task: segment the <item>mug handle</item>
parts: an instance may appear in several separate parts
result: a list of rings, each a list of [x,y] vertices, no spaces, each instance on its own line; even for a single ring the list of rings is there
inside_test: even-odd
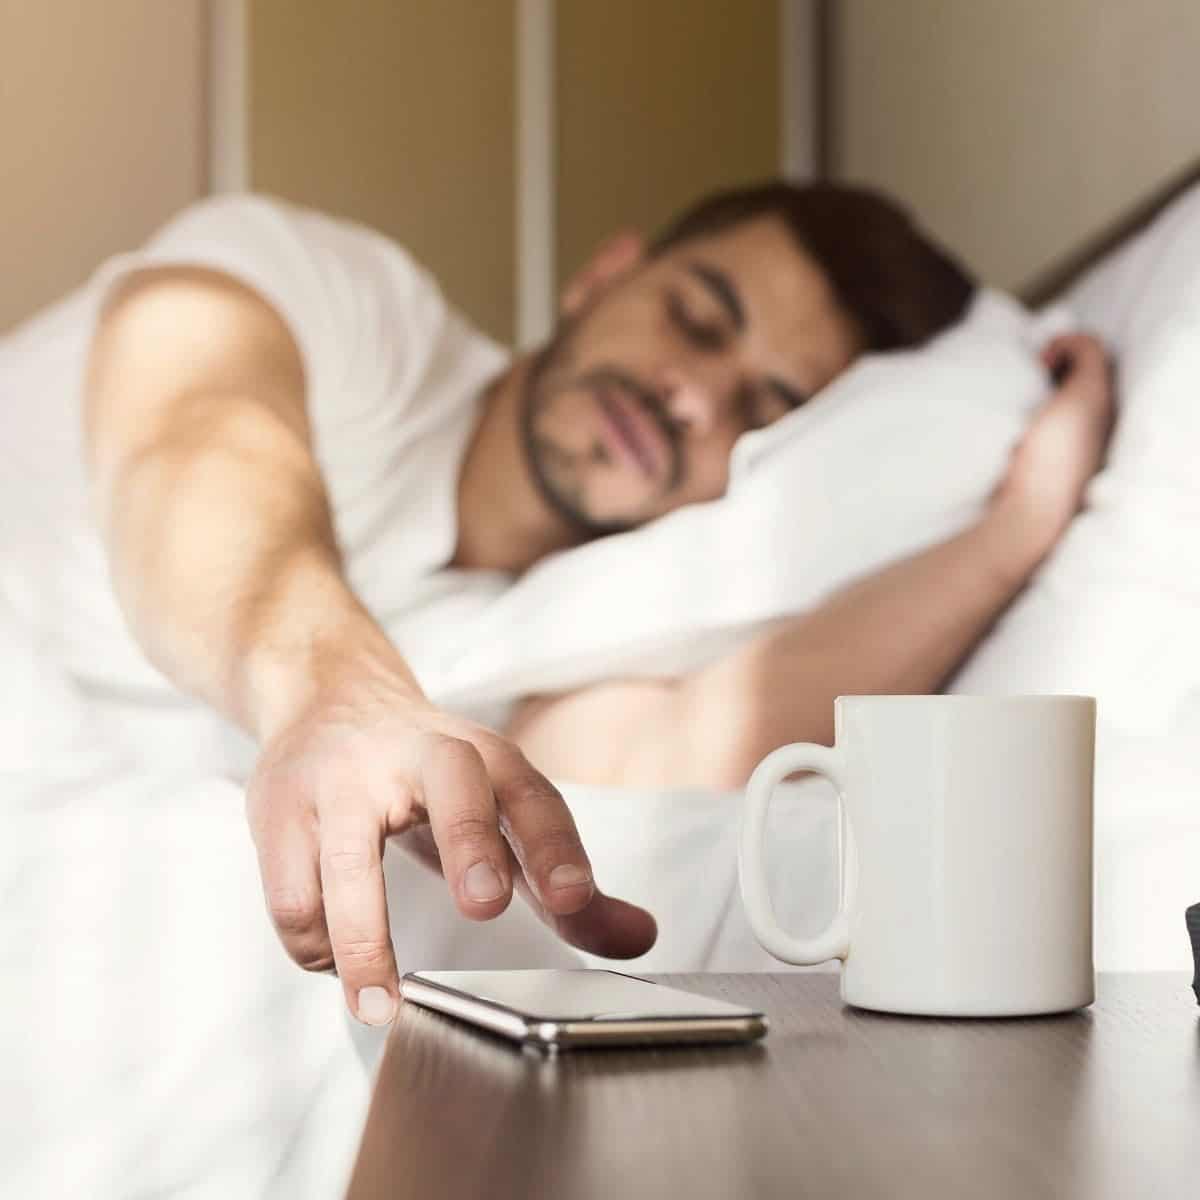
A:
[[[755,935],[769,953],[784,961],[800,965],[814,965],[833,959],[845,959],[849,949],[849,932],[846,897],[842,896],[839,909],[830,924],[821,934],[808,939],[795,938],[780,927],[772,906],[763,863],[766,816],[773,791],[788,775],[801,770],[816,772],[829,780],[838,791],[839,830],[844,820],[842,759],[837,749],[809,743],[797,743],[778,748],[767,756],[754,771],[747,785],[739,854],[739,880],[744,907]],[[844,860],[840,867],[844,876]]]

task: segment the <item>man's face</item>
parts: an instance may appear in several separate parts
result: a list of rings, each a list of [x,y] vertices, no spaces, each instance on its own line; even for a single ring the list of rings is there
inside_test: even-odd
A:
[[[860,349],[860,336],[815,262],[799,248],[780,218],[765,216],[672,247],[598,288],[575,315],[564,318],[554,339],[531,370],[523,402],[522,431],[530,467],[547,502],[575,525],[594,535],[638,525],[688,503],[716,498],[725,492],[732,449],[740,433],[772,423],[810,398],[849,365]]]

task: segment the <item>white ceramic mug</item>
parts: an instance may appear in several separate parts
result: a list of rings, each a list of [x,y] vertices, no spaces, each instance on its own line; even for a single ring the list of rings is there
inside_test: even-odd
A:
[[[741,891],[750,923],[766,950],[796,965],[843,959],[842,998],[851,1005],[897,1013],[958,1016],[1008,1016],[1066,1011],[1088,1005],[1095,999],[1092,947],[1092,875],[1095,700],[1076,696],[842,696],[835,703],[835,746],[792,743],[765,757],[748,783],[739,859]],[[801,940],[780,929],[772,909],[762,855],[770,794],[789,774],[810,770],[828,778],[840,794],[844,883],[840,908],[831,925],[817,937]]]

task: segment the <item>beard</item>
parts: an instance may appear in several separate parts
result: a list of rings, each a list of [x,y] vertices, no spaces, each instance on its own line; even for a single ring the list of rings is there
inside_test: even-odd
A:
[[[520,404],[520,435],[525,458],[535,486],[547,505],[582,541],[634,529],[652,516],[651,512],[624,518],[598,519],[588,510],[584,483],[588,467],[610,463],[608,448],[599,440],[589,449],[579,450],[563,446],[539,429],[539,420],[559,396],[571,389],[593,389],[614,384],[641,402],[659,424],[667,438],[672,460],[664,493],[673,490],[682,481],[684,461],[680,431],[669,418],[657,396],[622,369],[614,366],[595,366],[577,375],[575,368],[575,335],[584,315],[560,322],[548,344],[533,358],[523,386]]]

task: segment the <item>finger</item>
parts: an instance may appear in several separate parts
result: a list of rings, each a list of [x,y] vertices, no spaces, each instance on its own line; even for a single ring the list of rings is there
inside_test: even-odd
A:
[[[1042,350],[1041,359],[1054,374],[1056,385],[1060,385],[1070,376],[1083,372],[1102,375],[1108,366],[1108,357],[1103,343],[1091,334],[1081,333],[1070,333],[1053,338]]]
[[[1079,335],[1073,332],[1068,332],[1053,336],[1045,343],[1041,351],[1041,357],[1048,360],[1053,358],[1067,349],[1077,340]]]
[[[529,884],[548,911],[560,915],[576,912],[588,904],[595,892],[591,866],[569,808],[558,790],[513,747],[502,744],[482,747],[499,808],[501,827]]]
[[[1046,342],[1041,352],[1043,357],[1054,357],[1061,353],[1100,347],[1099,341],[1091,334],[1080,331],[1069,331],[1054,336]]]
[[[1071,375],[1076,364],[1078,350],[1075,339],[1069,334],[1053,338],[1042,350],[1040,356],[1041,360],[1051,374],[1052,382],[1056,388],[1062,386]]]
[[[368,797],[344,794],[325,796],[319,804],[320,878],[333,957],[349,1009],[365,1024],[382,1025],[391,1022],[398,998],[398,975],[390,935],[382,860],[383,830]],[[346,779],[339,787],[352,787],[354,781]]]
[[[657,925],[654,917],[646,910],[595,889],[591,899],[581,910],[565,915],[552,914],[542,905],[519,870],[514,869],[514,885],[537,915],[565,941],[586,952],[616,959],[634,958],[648,951],[657,940]]]
[[[254,838],[266,905],[276,931],[287,953],[299,966],[310,971],[327,971],[333,966],[333,957],[324,912],[318,867],[318,847],[314,834],[294,820],[279,820],[259,829]]]
[[[443,874],[462,914],[473,919],[486,921],[502,913],[512,898],[512,885],[510,865],[487,770],[476,748],[465,740],[438,735],[430,737],[421,750],[421,788]]]
[[[513,885],[539,917],[563,939],[585,951],[612,958],[630,958],[643,954],[657,939],[657,925],[652,915],[644,909],[596,891],[591,901],[576,913],[560,916],[549,911],[541,902],[530,886],[511,846],[505,844],[504,853]],[[431,869],[444,873],[430,827],[421,824],[392,839]]]
[[[1069,352],[1060,352],[1058,356],[1047,364],[1050,371],[1051,381],[1055,389],[1061,389],[1072,376],[1075,370],[1075,362]]]

